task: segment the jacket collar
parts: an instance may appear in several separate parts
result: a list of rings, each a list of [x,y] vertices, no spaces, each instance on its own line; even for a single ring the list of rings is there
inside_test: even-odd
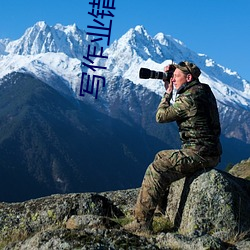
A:
[[[196,79],[190,82],[187,82],[185,83],[178,89],[176,94],[180,94],[184,92],[188,89],[195,85],[199,84],[200,83],[198,79]]]

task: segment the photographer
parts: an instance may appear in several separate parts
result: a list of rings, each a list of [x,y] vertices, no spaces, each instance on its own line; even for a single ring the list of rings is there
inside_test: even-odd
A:
[[[152,230],[152,222],[154,213],[157,205],[161,204],[171,183],[188,175],[189,176],[198,170],[206,168],[214,168],[219,162],[222,151],[219,138],[220,134],[220,126],[218,110],[215,98],[208,84],[200,83],[199,78],[201,71],[195,64],[188,62],[182,62],[177,65],[170,65],[164,68],[167,75],[174,67],[174,72],[172,76],[163,78],[166,91],[158,107],[156,114],[156,121],[159,123],[166,123],[176,121],[179,128],[179,133],[182,144],[181,150],[164,150],[157,153],[154,160],[149,166],[146,171],[138,197],[134,212],[135,220],[124,227],[130,231],[148,231]],[[171,105],[170,102],[174,88],[177,90],[175,102]]]

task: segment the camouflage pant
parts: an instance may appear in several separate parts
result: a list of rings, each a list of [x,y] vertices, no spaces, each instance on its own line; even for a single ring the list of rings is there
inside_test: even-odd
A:
[[[138,196],[137,201],[135,208],[135,218],[140,221],[151,221],[153,217],[154,212],[158,204],[162,199],[171,183],[195,172],[200,169],[205,168],[211,168],[216,166],[219,162],[220,157],[201,157],[198,152],[190,149],[183,149],[179,150],[167,150],[161,151],[157,153],[153,162],[149,166],[146,171],[142,184],[140,192]]]

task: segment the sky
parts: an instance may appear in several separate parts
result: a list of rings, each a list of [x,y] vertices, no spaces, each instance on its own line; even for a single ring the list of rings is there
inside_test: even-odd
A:
[[[115,10],[113,12],[111,35],[111,42],[118,39],[131,28],[133,28],[138,25],[143,25],[147,31],[149,35],[153,36],[160,32],[171,36],[181,41],[190,49],[198,53],[206,54],[217,63],[236,72],[246,80],[250,81],[250,37],[250,0],[244,0],[157,0],[151,1],[141,0],[51,0],[0,0],[0,39],[7,38],[14,40],[20,38],[24,33],[27,28],[32,26],[39,21],[45,21],[48,25],[52,26],[58,23],[65,25],[70,25],[75,23],[79,28],[87,30],[87,25],[94,25],[93,17],[87,13],[92,10],[92,6],[88,2],[109,1],[110,5],[114,1]]]

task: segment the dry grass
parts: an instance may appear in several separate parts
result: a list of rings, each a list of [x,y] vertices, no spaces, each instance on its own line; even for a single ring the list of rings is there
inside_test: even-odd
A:
[[[250,238],[250,231],[246,231],[248,232],[244,232],[233,235],[226,243],[233,245],[237,244],[236,243]]]

